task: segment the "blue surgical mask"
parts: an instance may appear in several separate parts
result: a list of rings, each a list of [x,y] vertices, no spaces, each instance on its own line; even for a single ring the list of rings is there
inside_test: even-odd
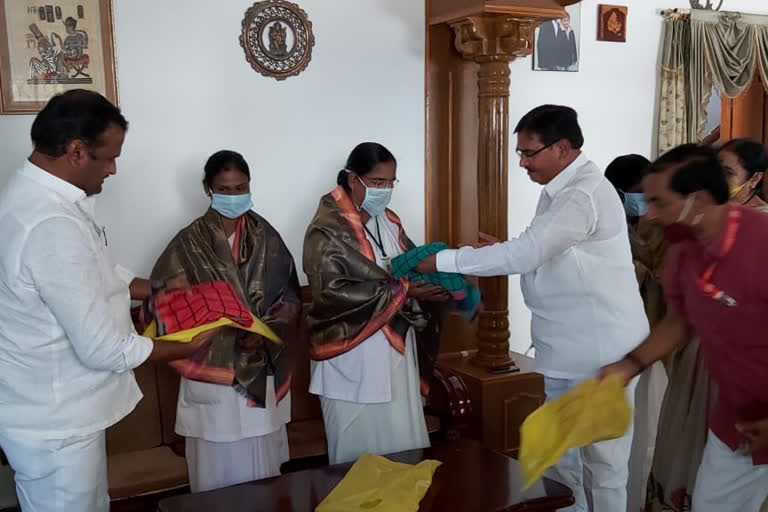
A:
[[[231,195],[219,194],[211,194],[212,202],[211,207],[216,211],[226,218],[235,219],[241,216],[251,209],[254,205],[250,194]]]
[[[625,193],[624,206],[627,217],[641,217],[647,214],[647,204],[643,193]]]
[[[373,217],[383,214],[388,206],[390,202],[393,190],[392,188],[377,188],[369,187],[360,179],[361,182],[366,189],[365,197],[360,207]]]

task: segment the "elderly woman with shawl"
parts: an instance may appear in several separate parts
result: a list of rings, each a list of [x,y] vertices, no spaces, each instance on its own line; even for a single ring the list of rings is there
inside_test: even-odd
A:
[[[310,392],[320,396],[331,464],[354,460],[363,452],[383,454],[429,446],[420,393],[426,394],[438,347],[438,329],[442,304],[451,298],[442,287],[392,278],[391,259],[415,247],[406,235],[398,217],[387,208],[396,182],[396,159],[386,148],[376,143],[362,143],[355,148],[337,179],[338,186],[322,199],[305,236],[303,262],[312,292],[312,304],[308,317],[311,333],[310,355],[313,359]]]
[[[176,432],[186,437],[186,454],[191,490],[198,492],[277,475],[281,464],[289,459],[286,423],[290,421],[290,389],[292,365],[287,349],[296,332],[301,306],[297,276],[293,259],[279,235],[267,221],[252,211],[249,168],[242,156],[232,151],[220,151],[211,156],[205,165],[204,188],[211,201],[210,209],[175,236],[155,265],[150,279],[159,286],[174,286],[181,280],[192,285],[216,281],[228,282],[252,313],[272,330],[281,340],[274,342],[255,334],[229,327],[223,328],[208,345],[190,358],[172,364],[182,376],[177,408]]]

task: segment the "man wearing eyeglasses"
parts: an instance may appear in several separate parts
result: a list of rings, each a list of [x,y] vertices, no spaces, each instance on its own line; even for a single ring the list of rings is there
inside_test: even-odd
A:
[[[521,275],[521,285],[525,300],[532,313],[532,339],[536,354],[536,369],[545,376],[545,387],[548,399],[557,398],[583,380],[597,375],[601,367],[635,348],[650,331],[637,285],[628,238],[625,214],[619,198],[598,167],[582,153],[583,136],[574,110],[565,106],[543,105],[522,117],[515,130],[520,165],[533,181],[543,186],[536,214],[525,232],[507,241],[480,248],[467,247],[441,252],[419,264],[419,271],[426,272],[437,270],[479,276]],[[631,428],[624,437],[569,451],[548,475],[573,489],[576,501],[572,511],[626,511],[628,463],[633,433]],[[628,390],[629,399],[634,400],[634,379]]]

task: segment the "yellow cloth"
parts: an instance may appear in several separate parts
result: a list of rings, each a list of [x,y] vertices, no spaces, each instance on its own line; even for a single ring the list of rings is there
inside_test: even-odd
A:
[[[253,324],[249,327],[245,327],[233,321],[227,317],[223,317],[216,321],[201,325],[197,327],[172,333],[160,337],[156,337],[157,331],[156,321],[152,321],[148,327],[144,331],[143,336],[159,340],[171,341],[184,343],[188,343],[197,335],[205,331],[219,327],[228,326],[259,334],[278,344],[282,343],[279,337],[265,324],[251,313]]]
[[[384,512],[416,512],[422,499],[431,485],[434,473],[441,463],[435,460],[425,460],[416,465],[412,465],[394,462],[378,455],[362,454],[346,475],[316,509],[316,512],[357,512],[361,511]]]
[[[543,405],[526,418],[521,428],[521,443],[519,461],[525,480],[524,486],[526,490],[541,477],[546,469],[556,464],[568,449],[585,446],[599,441],[618,438],[624,435],[629,428],[632,415],[631,407],[625,393],[623,380],[620,376],[612,375],[602,380],[594,379],[584,381],[562,396]]]

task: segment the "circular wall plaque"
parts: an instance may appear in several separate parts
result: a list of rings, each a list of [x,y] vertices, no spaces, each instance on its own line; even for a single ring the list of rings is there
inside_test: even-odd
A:
[[[300,73],[306,68],[311,58],[312,48],[315,44],[312,25],[304,11],[295,4],[284,0],[264,0],[256,3],[246,11],[242,24],[242,33],[240,37],[240,43],[245,52],[246,58],[253,68],[262,75],[282,80]]]

